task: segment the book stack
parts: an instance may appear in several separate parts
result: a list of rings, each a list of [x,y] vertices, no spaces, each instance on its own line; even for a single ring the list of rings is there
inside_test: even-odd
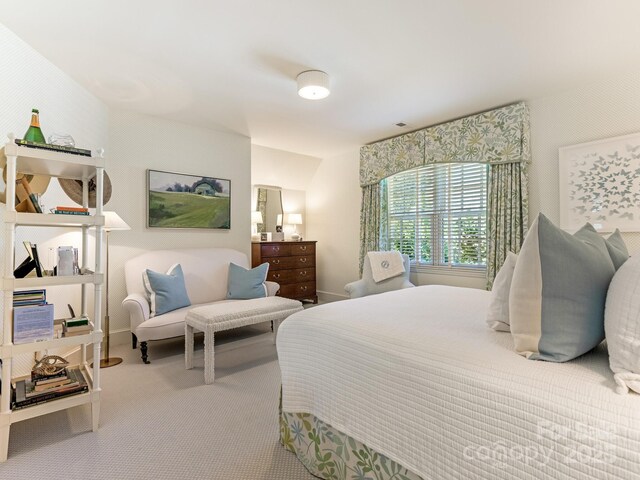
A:
[[[33,290],[14,291],[13,296],[13,307],[25,306],[47,305],[46,296],[46,289],[35,289]]]
[[[88,317],[82,316],[64,320],[63,325],[63,336],[68,337],[89,334],[91,331],[91,326]]]
[[[17,410],[34,405],[43,403],[63,397],[88,392],[88,386],[87,382],[79,368],[67,368],[57,374],[49,376],[38,375],[32,372],[31,378],[17,381],[14,386],[14,397],[12,403],[12,410]]]
[[[54,214],[77,215],[90,215],[88,208],[81,207],[63,206],[57,206],[53,211]]]

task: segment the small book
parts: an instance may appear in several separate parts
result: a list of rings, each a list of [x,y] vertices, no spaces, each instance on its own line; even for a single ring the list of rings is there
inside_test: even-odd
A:
[[[87,211],[83,211],[67,210],[54,209],[53,212],[54,214],[75,215],[82,215],[87,216],[91,214]]]
[[[84,324],[86,325],[80,325],[69,327],[65,327],[64,329],[65,333],[70,332],[79,332],[90,331],[91,329],[90,325]]]
[[[88,212],[88,208],[84,207],[66,206],[56,206],[56,210],[72,211],[83,212]]]
[[[57,388],[63,386],[71,384],[72,380],[69,378],[63,378],[61,377],[55,381],[51,381],[46,383],[36,383],[34,387],[34,392],[41,392],[52,391]]]
[[[67,378],[68,373],[66,368],[59,372],[52,375],[44,375],[36,373],[32,371],[31,374],[31,380],[36,383],[50,381],[58,379],[62,377]]]
[[[85,326],[89,324],[89,320],[88,317],[84,316],[82,317],[78,317],[74,318],[66,319],[64,323],[67,328],[81,326]]]

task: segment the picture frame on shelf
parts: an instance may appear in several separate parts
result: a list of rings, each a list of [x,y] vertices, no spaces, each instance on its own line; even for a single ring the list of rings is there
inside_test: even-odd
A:
[[[600,232],[613,232],[617,227],[622,231],[640,231],[640,133],[616,137],[559,148],[559,172],[560,222],[561,228],[574,232],[588,221]]]
[[[170,228],[231,229],[231,211],[230,207],[231,193],[231,180],[225,179],[154,170],[148,169],[147,174],[147,228]]]

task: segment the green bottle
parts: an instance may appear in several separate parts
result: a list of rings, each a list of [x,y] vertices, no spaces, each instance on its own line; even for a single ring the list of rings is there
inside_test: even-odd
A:
[[[45,138],[40,127],[39,118],[39,109],[32,109],[31,123],[27,131],[24,136],[24,140],[30,141],[36,143],[46,144]]]

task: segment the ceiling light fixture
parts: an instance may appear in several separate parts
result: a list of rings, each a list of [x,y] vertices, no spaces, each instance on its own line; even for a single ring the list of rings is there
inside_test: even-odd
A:
[[[326,98],[330,94],[329,85],[329,75],[323,71],[313,70],[301,72],[297,77],[298,94],[303,98],[313,100]]]

